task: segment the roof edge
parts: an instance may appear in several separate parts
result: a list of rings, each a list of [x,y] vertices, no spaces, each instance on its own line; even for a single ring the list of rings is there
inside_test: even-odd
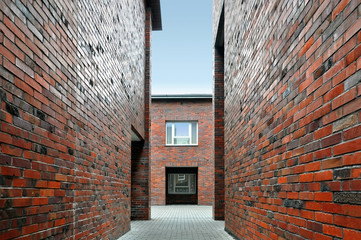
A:
[[[150,97],[153,99],[212,99],[213,97],[213,95],[211,94],[155,94]]]
[[[152,16],[152,30],[158,31],[162,30],[162,26],[161,11],[160,0],[147,0],[146,3],[147,3],[147,7],[149,7],[151,8]]]

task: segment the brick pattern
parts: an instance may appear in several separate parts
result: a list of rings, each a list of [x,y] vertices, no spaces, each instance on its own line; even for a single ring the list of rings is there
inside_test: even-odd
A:
[[[146,12],[145,44],[145,69],[144,94],[145,130],[144,139],[140,142],[132,142],[131,148],[132,156],[131,160],[132,164],[131,171],[131,220],[149,220],[151,216],[150,213],[150,156],[151,153],[150,148],[150,101],[151,66],[151,33],[152,29],[151,22],[151,9],[147,7]]]
[[[214,180],[213,178],[214,186],[213,218],[216,220],[224,220],[225,202],[225,175],[224,146],[225,142],[224,141],[224,56],[223,47],[215,49],[214,71],[215,69],[214,78],[214,92],[213,101],[214,123]]]
[[[213,123],[212,104],[211,99],[205,100],[190,99],[178,100],[160,100],[152,99],[151,116],[152,121],[151,126],[151,132],[152,136],[151,141],[152,148],[151,165],[151,201],[152,205],[162,205],[166,204],[166,167],[198,167],[198,205],[211,205],[213,201],[213,174],[214,170],[213,157]],[[166,120],[198,120],[198,147],[191,146],[173,147],[165,146],[166,134]]]
[[[131,165],[130,136],[132,125],[145,139],[145,90],[144,86],[145,68],[145,8],[143,0],[100,1],[96,0],[61,1],[49,0],[38,1],[16,0],[0,0],[0,94],[1,98],[0,119],[0,176],[1,198],[0,239],[10,239],[23,236],[27,239],[40,239],[52,236],[56,239],[116,239],[130,228],[130,173]]]
[[[226,229],[241,239],[359,239],[361,234],[360,214],[361,170],[361,70],[361,4],[359,0],[260,1],[223,1],[217,0],[215,4],[215,17],[220,15],[222,2],[225,4],[225,157],[226,175],[225,183],[226,199],[226,210],[225,215]]]

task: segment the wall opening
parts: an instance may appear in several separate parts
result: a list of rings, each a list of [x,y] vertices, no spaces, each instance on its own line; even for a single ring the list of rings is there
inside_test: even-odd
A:
[[[198,167],[166,167],[166,180],[165,184],[166,192],[166,204],[198,204]]]

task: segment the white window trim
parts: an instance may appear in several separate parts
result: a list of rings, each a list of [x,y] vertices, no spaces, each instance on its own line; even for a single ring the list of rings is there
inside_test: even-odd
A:
[[[198,146],[198,122],[196,121],[167,121],[166,124],[166,133],[165,142],[166,146]],[[188,126],[189,136],[175,136],[175,123],[186,123],[190,124]],[[188,138],[190,143],[191,144],[174,144],[174,139],[176,139],[177,138]],[[192,123],[196,123],[196,143],[192,144],[191,145],[192,134]],[[171,123],[172,129],[171,144],[167,143],[168,130],[167,125],[169,123]]]

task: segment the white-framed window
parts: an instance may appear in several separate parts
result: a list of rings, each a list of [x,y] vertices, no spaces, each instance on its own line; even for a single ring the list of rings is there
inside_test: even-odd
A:
[[[168,174],[168,194],[195,194],[196,192],[196,174]]]
[[[198,123],[195,121],[192,121],[188,122],[166,122],[166,145],[198,145]]]

